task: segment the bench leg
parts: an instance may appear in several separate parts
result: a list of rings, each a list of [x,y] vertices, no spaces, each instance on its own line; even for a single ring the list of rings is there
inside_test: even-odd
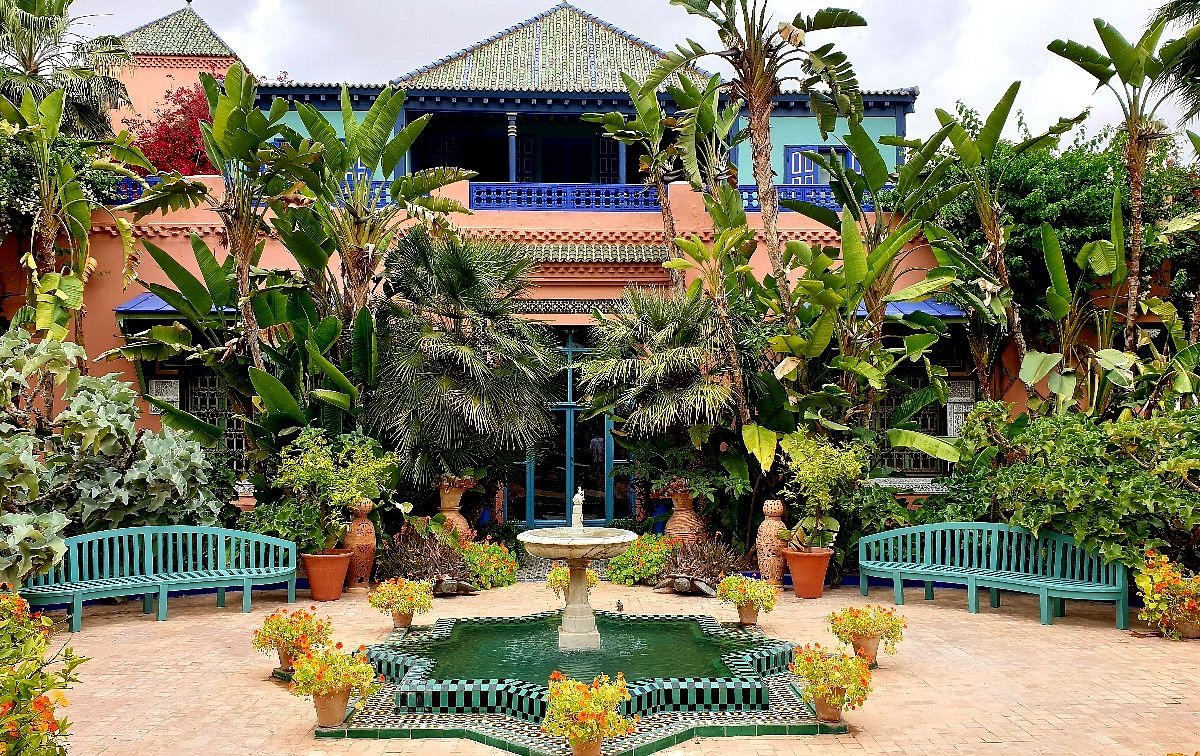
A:
[[[974,579],[969,579],[967,587],[968,609],[969,613],[979,613],[979,604],[978,587]]]
[[[248,613],[251,611],[252,589],[252,584],[248,581],[243,584],[242,607],[243,613]]]
[[[1053,622],[1053,603],[1046,590],[1042,589],[1039,593],[1039,600],[1041,624],[1050,626]]]
[[[934,586],[932,581],[925,581],[924,586],[924,598],[926,601],[930,601],[934,600]]]
[[[154,610],[154,605],[155,593],[147,593],[143,595],[143,614],[151,614]]]
[[[164,621],[167,619],[168,605],[168,587],[164,584],[159,588],[158,595],[157,618],[158,621]]]
[[[902,577],[900,573],[893,573],[894,593],[895,605],[904,605],[903,582]]]
[[[990,606],[993,608],[997,608],[1001,606],[1000,590],[997,588],[990,588]]]
[[[1065,599],[1061,598],[1057,598],[1055,602],[1055,617],[1066,617],[1066,608]]]
[[[288,582],[288,590],[287,599],[288,603],[296,603],[296,588],[297,578],[293,575]]]
[[[70,632],[74,633],[81,632],[83,605],[83,598],[81,593],[75,593],[72,598],[72,608],[70,616],[69,625]]]
[[[1129,630],[1129,599],[1127,594],[1116,601],[1116,625],[1119,630]]]
[[[222,608],[226,607],[226,588],[217,588],[217,607]]]

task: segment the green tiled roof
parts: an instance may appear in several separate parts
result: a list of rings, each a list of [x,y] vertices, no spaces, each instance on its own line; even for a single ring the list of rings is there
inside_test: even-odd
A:
[[[556,244],[532,244],[527,247],[533,259],[539,262],[569,263],[660,263],[668,259],[666,244],[602,243],[558,243]]]
[[[182,9],[124,34],[121,38],[127,48],[134,55],[193,56],[216,57],[237,57],[234,52],[188,4]]]
[[[641,82],[666,55],[662,50],[563,1],[555,7],[461,51],[400,77],[394,83],[408,90],[454,90],[532,92],[593,92],[614,93],[626,91],[619,75],[624,72]],[[699,71],[690,71],[698,82],[708,78]]]

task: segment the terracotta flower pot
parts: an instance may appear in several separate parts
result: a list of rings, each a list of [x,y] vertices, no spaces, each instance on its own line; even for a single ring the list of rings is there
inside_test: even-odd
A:
[[[392,611],[393,625],[395,629],[404,629],[410,627],[413,619],[413,612],[408,612]]]
[[[301,554],[308,578],[311,596],[314,601],[331,601],[340,599],[352,556],[350,550],[330,550],[320,554]]]
[[[1174,624],[1183,639],[1200,639],[1200,622],[1179,622]]]
[[[343,541],[343,546],[353,554],[346,579],[346,589],[366,589],[370,581],[375,561],[376,551],[376,529],[369,517],[375,505],[370,499],[363,498],[355,505],[350,507],[353,517]]]
[[[814,707],[817,719],[821,722],[832,723],[836,723],[842,721],[842,706],[840,704],[835,704],[824,698],[819,696],[814,696]],[[832,697],[835,701],[839,701],[843,700],[845,689],[835,689],[834,693]]]
[[[864,660],[872,667],[877,665],[878,648],[881,640],[880,636],[855,636],[851,640],[856,655]]]
[[[683,543],[693,543],[706,540],[708,536],[704,523],[693,508],[694,500],[686,481],[679,479],[674,479],[664,492],[668,494],[672,502],[671,514],[665,525],[664,534]]]
[[[785,527],[782,518],[785,508],[781,500],[769,500],[763,503],[764,519],[758,529],[756,539],[757,562],[762,579],[773,585],[781,585],[786,563],[782,552],[787,546],[787,542],[779,538],[778,533]]]
[[[313,700],[319,727],[337,727],[346,719],[346,711],[349,701],[350,689],[346,688],[326,695],[314,695]]]
[[[759,610],[754,604],[737,605],[740,624],[747,626],[752,626],[757,625],[758,620]]]
[[[826,573],[833,553],[832,549],[824,548],[814,548],[809,551],[799,551],[787,550],[783,551],[792,579],[792,584],[795,595],[801,598],[820,598],[823,594]]]
[[[464,493],[474,487],[476,481],[472,479],[462,479],[461,483],[452,484],[444,480],[439,486],[439,513],[444,516],[446,526],[462,535],[471,535],[471,526],[461,512],[461,500]]]
[[[572,751],[574,756],[601,756],[602,739],[596,739],[594,740],[579,743],[571,742]]]
[[[290,673],[294,671],[294,658],[286,654],[284,649],[280,648],[277,651],[280,664],[279,668],[281,672]]]

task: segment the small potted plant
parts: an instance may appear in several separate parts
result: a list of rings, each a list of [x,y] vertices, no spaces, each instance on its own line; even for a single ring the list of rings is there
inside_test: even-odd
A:
[[[299,609],[292,611],[280,608],[265,619],[261,628],[253,632],[252,645],[254,649],[266,653],[277,652],[280,664],[279,671],[285,675],[293,672],[295,659],[329,643],[332,629],[331,623],[316,616],[313,606],[311,610]]]
[[[839,446],[825,439],[812,437],[802,433],[794,433],[785,437],[780,444],[785,453],[788,479],[783,490],[784,497],[800,507],[801,516],[793,530],[781,530],[778,537],[788,541],[788,548],[783,551],[791,575],[795,596],[802,598],[818,598],[822,596],[827,572],[841,524],[832,514],[838,497],[848,492],[863,475],[865,453],[860,444]]]
[[[365,656],[365,647],[360,647],[357,653],[347,654],[341,650],[342,644],[338,643],[334,648],[323,648],[301,657],[296,661],[291,690],[294,695],[313,698],[319,727],[335,727],[345,721],[350,695],[357,696],[356,708],[360,708],[367,697],[379,690],[379,682],[376,678],[374,669]]]
[[[894,654],[898,643],[902,640],[903,630],[907,626],[905,618],[897,614],[893,608],[875,605],[869,605],[864,607],[851,607],[829,614],[829,620],[832,633],[841,641],[851,645],[858,656],[862,658],[872,667],[877,666],[878,649],[881,642],[887,653]]]
[[[1200,639],[1200,576],[1186,576],[1182,570],[1167,557],[1152,550],[1146,550],[1146,563],[1134,579],[1145,606],[1139,613],[1140,618],[1158,627],[1166,637],[1177,639]]]
[[[805,683],[802,694],[805,701],[812,706],[818,720],[822,722],[834,723],[842,721],[842,710],[856,708],[864,703],[870,692],[871,674],[866,661],[856,655],[847,654],[843,652],[830,653],[817,643],[798,648],[789,669]]]
[[[566,599],[570,581],[570,572],[567,565],[555,562],[547,573],[546,586],[560,598]],[[599,582],[598,574],[589,567],[586,571],[586,582],[589,593]]]
[[[402,629],[410,627],[414,614],[429,612],[432,606],[433,592],[432,583],[428,581],[393,578],[380,583],[368,596],[368,602],[372,607],[392,615],[394,629]]]
[[[607,738],[621,737],[633,732],[637,719],[623,716],[619,712],[621,704],[630,699],[623,673],[618,675],[615,681],[604,675],[594,678],[590,686],[555,671],[550,678],[547,713],[542,725],[542,731],[547,734],[565,738],[571,746],[575,756],[600,756],[602,741]]]
[[[720,602],[734,604],[737,608],[741,625],[749,626],[757,625],[759,611],[770,613],[775,608],[778,592],[777,587],[764,580],[753,579],[738,575],[729,575],[717,586],[717,597]]]

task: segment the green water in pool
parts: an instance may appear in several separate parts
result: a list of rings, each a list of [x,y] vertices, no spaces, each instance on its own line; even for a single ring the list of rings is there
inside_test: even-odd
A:
[[[577,679],[588,680],[597,675],[623,672],[629,681],[655,678],[728,677],[732,675],[720,657],[725,653],[754,645],[751,641],[742,642],[705,635],[697,622],[688,620],[671,621],[617,620],[597,616],[602,648],[598,651],[559,652],[557,638],[561,617],[553,616],[541,620],[519,623],[456,623],[448,639],[425,644],[418,654],[437,661],[429,679],[442,680],[516,679],[544,685],[555,670]]]

